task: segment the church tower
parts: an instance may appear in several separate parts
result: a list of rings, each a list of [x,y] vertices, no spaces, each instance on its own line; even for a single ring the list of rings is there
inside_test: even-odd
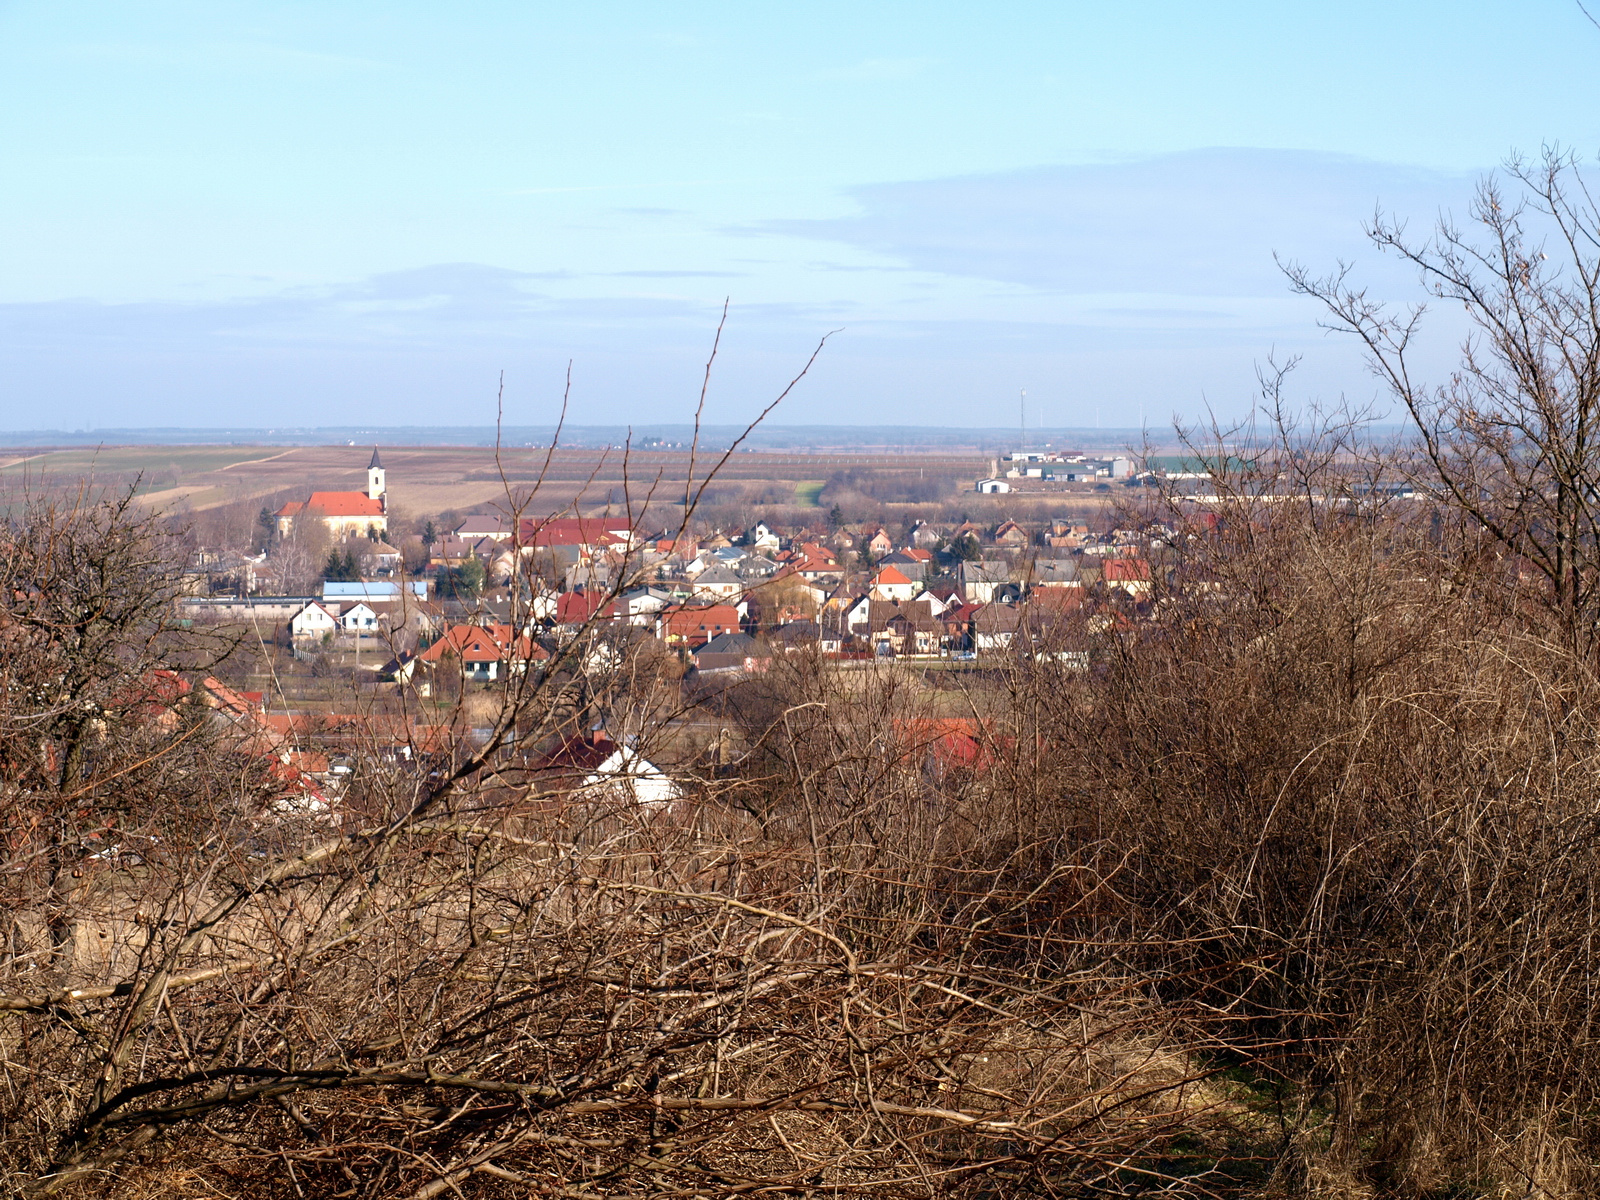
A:
[[[376,445],[367,470],[368,477],[367,494],[370,499],[385,501],[386,484],[384,470]]]

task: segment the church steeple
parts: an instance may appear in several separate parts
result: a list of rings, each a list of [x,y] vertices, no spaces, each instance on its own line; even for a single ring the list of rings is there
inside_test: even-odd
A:
[[[382,465],[378,449],[375,445],[367,471],[368,477],[367,494],[370,499],[379,500],[384,499],[386,488],[385,471]]]

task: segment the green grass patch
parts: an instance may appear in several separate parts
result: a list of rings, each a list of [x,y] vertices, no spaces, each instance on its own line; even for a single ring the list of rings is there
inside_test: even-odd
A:
[[[826,482],[825,480],[807,480],[798,482],[795,487],[796,499],[802,504],[814,507],[820,506],[820,494]]]

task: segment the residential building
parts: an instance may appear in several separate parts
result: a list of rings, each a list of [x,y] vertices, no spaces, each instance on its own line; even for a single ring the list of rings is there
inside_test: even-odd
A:
[[[331,610],[321,603],[313,601],[307,605],[292,618],[289,625],[291,636],[297,640],[319,639],[334,634],[340,627],[337,606]]]
[[[680,606],[664,611],[657,622],[657,635],[666,645],[696,648],[725,633],[739,632],[741,627],[740,613],[734,605],[712,604],[696,606]]]
[[[963,600],[986,603],[993,599],[996,588],[1010,580],[1010,568],[1008,564],[998,561],[968,562],[961,563],[959,578]]]
[[[695,666],[701,671],[720,670],[737,670],[752,672],[765,670],[772,660],[772,650],[744,632],[730,632],[717,635],[693,652]]]
[[[909,578],[895,566],[886,566],[877,571],[873,577],[871,585],[871,594],[874,599],[886,601],[907,601],[913,599],[921,589],[922,584]]]

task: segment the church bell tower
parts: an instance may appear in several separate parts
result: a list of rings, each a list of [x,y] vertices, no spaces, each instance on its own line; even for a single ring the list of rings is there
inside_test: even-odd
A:
[[[386,501],[385,494],[386,490],[385,473],[376,445],[367,470],[368,477],[367,494],[370,499],[385,501],[384,506],[386,511]]]

